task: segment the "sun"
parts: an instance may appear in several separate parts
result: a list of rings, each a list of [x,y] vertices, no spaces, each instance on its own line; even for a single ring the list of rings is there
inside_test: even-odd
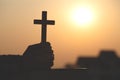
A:
[[[79,7],[77,8],[76,8],[73,10],[71,15],[72,19],[73,22],[78,25],[86,25],[90,24],[93,20],[94,16],[93,17],[93,13],[91,9],[87,7]]]

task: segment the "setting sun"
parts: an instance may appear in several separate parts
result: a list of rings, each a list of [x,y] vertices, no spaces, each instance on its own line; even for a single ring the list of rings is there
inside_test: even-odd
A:
[[[79,7],[73,10],[71,16],[73,17],[71,17],[74,23],[78,25],[85,25],[91,23],[94,17],[93,14],[92,10],[88,9],[90,8],[84,7]]]

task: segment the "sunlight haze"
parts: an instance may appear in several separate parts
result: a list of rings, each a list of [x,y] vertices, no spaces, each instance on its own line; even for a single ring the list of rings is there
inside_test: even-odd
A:
[[[41,29],[41,25],[34,25],[33,22],[34,19],[41,19],[42,11],[48,11],[48,19],[53,20],[55,20],[56,25],[52,25],[48,26],[47,35],[47,41],[50,42],[55,54],[55,59],[53,68],[60,68],[64,67],[65,64],[70,63],[74,63],[76,60],[78,56],[97,56],[100,50],[105,49],[116,50],[116,51],[120,57],[120,1],[118,0],[0,0],[0,11],[1,9],[0,16],[0,54],[9,54],[22,55],[26,48],[30,45],[34,44],[39,43],[41,39],[40,34]],[[79,26],[78,23],[82,23]],[[82,10],[81,8],[80,6],[82,6]]]

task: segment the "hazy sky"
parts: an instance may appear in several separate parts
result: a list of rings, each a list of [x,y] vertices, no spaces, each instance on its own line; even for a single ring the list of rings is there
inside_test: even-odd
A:
[[[17,55],[18,54],[22,55],[28,45],[39,43],[41,39],[40,34],[41,26],[39,25],[34,25],[33,22],[34,19],[41,19],[41,12],[44,10],[48,11],[48,19],[51,19],[56,21],[56,25],[54,26],[48,26],[48,38],[47,40],[52,43],[51,44],[53,48],[55,56],[55,63],[54,67],[57,68],[63,67],[66,63],[73,63],[75,62],[77,57],[80,56],[97,56],[100,50],[103,49],[111,49],[116,50],[116,51],[120,57],[120,4],[120,0],[0,0],[0,54],[13,54]],[[72,14],[75,9],[78,9],[78,6],[84,6],[89,7],[94,14],[94,16],[93,21],[85,26],[76,25],[74,21],[72,21],[71,16],[71,12]]]

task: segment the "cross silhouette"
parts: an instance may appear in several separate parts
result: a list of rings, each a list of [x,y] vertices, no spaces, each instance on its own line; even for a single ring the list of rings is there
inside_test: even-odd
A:
[[[46,38],[47,30],[47,25],[55,25],[55,21],[53,20],[47,20],[47,11],[42,11],[42,20],[36,20],[35,18],[34,23],[35,24],[41,24],[42,25],[41,38],[41,42],[44,42],[42,43],[46,42]]]

